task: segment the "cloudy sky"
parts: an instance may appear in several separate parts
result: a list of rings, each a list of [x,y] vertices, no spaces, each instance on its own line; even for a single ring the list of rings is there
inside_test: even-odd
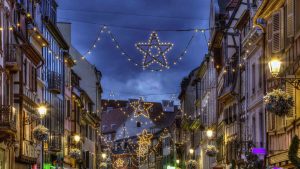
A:
[[[59,7],[58,14],[58,21],[66,21],[72,23],[72,43],[81,53],[85,53],[95,40],[102,24],[107,26],[120,44],[120,47],[138,63],[142,62],[143,55],[135,48],[134,44],[138,42],[146,42],[152,30],[166,30],[164,31],[157,31],[159,37],[162,42],[170,42],[174,44],[173,50],[166,54],[169,63],[172,63],[176,57],[184,51],[186,46],[193,35],[195,31],[175,31],[182,30],[208,27],[209,9],[210,0],[58,0]],[[115,99],[137,98],[142,95],[149,101],[159,101],[163,99],[171,99],[173,93],[176,97],[180,91],[180,83],[182,78],[188,75],[189,72],[200,64],[207,50],[207,42],[203,33],[197,33],[181,62],[167,70],[160,72],[154,72],[148,71],[136,66],[127,60],[127,57],[121,54],[120,50],[116,48],[110,37],[107,33],[103,33],[99,42],[87,59],[97,67],[102,72],[103,76],[102,83],[104,91],[104,98]]]

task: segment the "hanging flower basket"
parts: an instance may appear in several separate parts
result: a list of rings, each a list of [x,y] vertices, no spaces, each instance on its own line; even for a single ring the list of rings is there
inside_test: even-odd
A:
[[[278,90],[274,90],[266,95],[265,97],[264,95],[264,100],[266,108],[267,111],[275,114],[279,116],[284,116],[288,114],[293,106],[294,106],[294,102],[292,96],[291,96],[287,93],[286,92],[281,90],[282,89],[276,89]]]
[[[218,152],[216,147],[213,145],[208,145],[206,151],[206,155],[210,157],[215,157],[216,156]]]
[[[75,160],[80,159],[81,155],[81,151],[77,148],[72,148],[71,150],[70,148],[69,156],[72,158],[77,159]]]
[[[44,141],[48,140],[48,130],[45,126],[41,125],[36,126],[33,130],[33,137],[38,141]]]
[[[105,162],[101,162],[100,164],[100,168],[107,168],[107,163]]]
[[[191,167],[196,167],[197,165],[197,161],[195,160],[189,160],[187,163],[188,166]]]

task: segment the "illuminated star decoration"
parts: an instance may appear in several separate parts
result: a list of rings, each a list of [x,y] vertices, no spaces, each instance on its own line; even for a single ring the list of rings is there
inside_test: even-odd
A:
[[[120,168],[124,166],[124,160],[120,158],[118,158],[115,162],[115,166],[118,168]]]
[[[140,156],[138,157],[145,156],[148,151],[148,146],[151,145],[151,140],[153,136],[154,135],[150,133],[149,135],[146,129],[144,129],[141,134],[141,135],[138,136],[138,146],[139,146],[137,151],[137,155]]]
[[[141,99],[137,100],[139,101],[135,101],[131,103],[130,104],[132,108],[133,106],[134,112],[134,117],[138,117],[142,115],[145,117],[149,118],[149,109],[154,105],[151,103],[143,102],[143,100]]]
[[[135,44],[136,47],[144,56],[142,63],[143,69],[144,69],[155,63],[156,63],[162,67],[169,69],[168,60],[167,62],[166,53],[169,52],[171,50],[174,44],[170,43],[162,42],[160,42],[158,35],[156,32],[152,32],[147,43],[141,42]]]
[[[141,144],[146,145],[150,145],[151,144],[151,140],[153,136],[154,135],[150,133],[149,135],[146,129],[144,129],[141,134],[141,135],[138,136],[138,140],[139,138],[138,143]]]

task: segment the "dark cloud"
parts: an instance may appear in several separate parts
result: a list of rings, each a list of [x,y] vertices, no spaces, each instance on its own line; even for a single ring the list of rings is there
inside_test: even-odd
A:
[[[83,54],[95,39],[100,28],[100,24],[111,25],[109,27],[127,53],[133,57],[136,61],[141,62],[142,56],[133,45],[137,42],[142,42],[147,41],[151,30],[164,29],[169,29],[174,30],[178,29],[199,28],[207,28],[208,24],[209,6],[209,0],[109,0],[58,0],[59,7],[58,16],[58,21],[67,21],[72,22],[72,42],[77,49]],[[96,48],[89,57],[88,60],[94,64],[102,71],[103,77],[102,83],[104,90],[104,97],[108,98],[110,91],[114,91],[116,98],[124,98],[122,99],[137,97],[140,95],[147,95],[147,100],[157,101],[164,99],[170,99],[170,95],[157,95],[160,94],[178,93],[181,79],[189,73],[193,69],[198,66],[207,50],[207,43],[203,34],[198,33],[188,50],[188,52],[182,62],[168,70],[161,72],[154,72],[144,71],[140,68],[136,67],[131,63],[115,48],[110,38],[107,34],[103,34]],[[180,32],[158,32],[161,41],[165,41],[174,43],[174,48],[166,55],[169,60],[174,59],[185,47],[194,32]],[[144,29],[129,29],[129,27],[140,28]]]

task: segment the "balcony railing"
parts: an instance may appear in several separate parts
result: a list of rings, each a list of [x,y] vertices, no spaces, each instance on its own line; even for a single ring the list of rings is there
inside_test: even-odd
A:
[[[62,78],[61,74],[58,73],[53,71],[49,71],[48,76],[48,87],[49,91],[54,92],[52,93],[57,93],[57,94],[61,93],[62,85]]]
[[[16,72],[20,70],[20,64],[18,62],[18,57],[20,57],[20,50],[18,46],[16,45],[8,45],[8,47],[5,53],[6,54],[5,59],[6,64],[5,65],[8,70],[12,72]]]
[[[61,134],[53,133],[51,133],[49,141],[49,150],[52,151],[57,152],[62,150],[62,138]]]
[[[0,108],[0,130],[5,132],[6,131],[15,132],[16,130],[16,117],[15,112],[13,107],[8,105],[1,105]]]

